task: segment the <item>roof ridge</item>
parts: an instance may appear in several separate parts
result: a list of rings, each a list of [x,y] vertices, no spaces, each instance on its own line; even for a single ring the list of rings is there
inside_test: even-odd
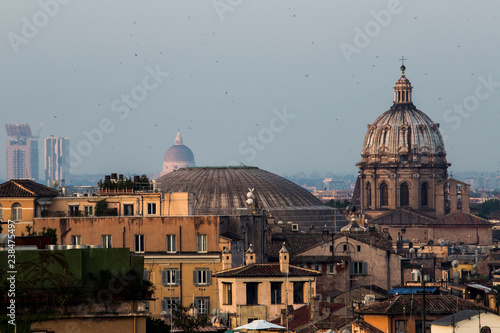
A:
[[[15,180],[11,180],[11,182],[22,188],[24,190],[34,195],[35,195],[35,192],[32,191],[28,189],[20,184]]]

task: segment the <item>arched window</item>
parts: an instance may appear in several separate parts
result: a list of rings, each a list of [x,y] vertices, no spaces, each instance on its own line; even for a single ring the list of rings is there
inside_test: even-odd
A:
[[[14,203],[11,208],[11,219],[14,221],[18,221],[22,220],[22,206],[18,203]]]
[[[366,206],[367,208],[371,208],[371,195],[372,197],[371,188],[371,184],[369,183],[367,183],[366,188]]]
[[[428,206],[428,184],[426,183],[422,183],[420,190],[420,196],[421,206],[423,207]]]
[[[402,183],[400,186],[400,206],[404,207],[405,206],[409,206],[409,191],[408,184],[406,183]]]
[[[388,187],[386,183],[381,183],[380,188],[380,202],[381,206],[387,206],[389,205],[388,200]]]

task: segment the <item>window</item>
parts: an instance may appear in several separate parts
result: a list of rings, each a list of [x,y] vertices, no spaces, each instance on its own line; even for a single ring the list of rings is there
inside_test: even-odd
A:
[[[356,248],[358,253],[359,252],[361,251],[361,245],[357,245]]]
[[[175,285],[179,285],[180,283],[180,271],[177,269],[164,269],[162,272],[162,284],[165,285],[171,285],[169,286]]]
[[[400,206],[409,206],[409,188],[407,183],[404,183],[400,185]]]
[[[367,208],[371,207],[371,184],[369,183],[367,183],[366,188],[366,204]]]
[[[349,245],[345,244],[343,246],[343,252],[347,252],[348,250],[348,246]]]
[[[91,216],[95,215],[93,213],[93,206],[84,206],[84,212],[85,216]]]
[[[195,307],[197,308],[199,316],[200,315],[205,315],[209,314],[209,298],[195,298]]]
[[[180,305],[180,299],[178,298],[168,298],[166,297],[162,300],[161,305],[162,311],[168,312],[169,311],[173,308],[174,308]]]
[[[3,218],[3,211],[1,203],[0,205],[0,220],[4,219]]]
[[[156,203],[147,203],[147,214],[150,215],[155,215],[157,214],[156,209]]]
[[[166,252],[169,253],[175,253],[176,251],[176,235],[166,235]]]
[[[143,280],[148,281],[149,281],[149,274],[150,272],[146,269],[144,269],[143,278]]]
[[[112,235],[103,235],[101,236],[102,240],[102,247],[105,248],[112,248]]]
[[[317,271],[321,271],[321,269],[320,265],[316,264],[314,264],[313,266],[312,264],[312,269]]]
[[[335,274],[335,265],[333,264],[329,264],[328,267],[328,274]]]
[[[351,275],[368,275],[367,267],[367,263],[365,262],[356,262],[356,261],[350,263],[350,271]]]
[[[207,269],[203,268],[198,268],[193,271],[193,284],[198,285],[210,285],[211,283],[211,271]]]
[[[68,208],[69,210],[69,211],[68,215],[72,217],[76,217],[81,216],[81,212],[79,210],[79,205],[77,204],[70,204]]]
[[[134,214],[134,205],[132,204],[124,204],[123,207],[123,215],[126,216],[133,216]],[[150,214],[149,211],[148,214]]]
[[[136,235],[135,234],[135,238],[134,251],[137,252],[141,253],[144,252],[144,235],[140,234]]]
[[[226,283],[224,282],[222,283],[223,287],[223,304],[226,305],[232,305],[232,283]]]
[[[395,323],[395,332],[398,333],[402,333],[406,332],[406,321],[404,320],[396,320]]]
[[[282,282],[271,282],[271,304],[281,304],[282,284]]]
[[[80,245],[81,243],[81,236],[79,235],[72,235],[71,238],[71,245]]]
[[[420,194],[421,198],[421,206],[423,207],[428,206],[428,185],[427,183],[423,183],[421,186],[421,190]]]
[[[388,187],[386,183],[382,183],[380,186],[380,205],[383,206],[388,206]]]
[[[293,282],[293,303],[295,304],[299,304],[304,303],[304,282],[300,281],[301,282]]]
[[[14,221],[18,221],[22,220],[22,206],[18,203],[14,203],[11,207],[11,219]]]
[[[197,251],[200,252],[207,252],[207,235],[198,235],[197,240]]]
[[[258,303],[258,284],[260,283],[254,282],[247,282],[246,285],[246,305],[257,305]]]

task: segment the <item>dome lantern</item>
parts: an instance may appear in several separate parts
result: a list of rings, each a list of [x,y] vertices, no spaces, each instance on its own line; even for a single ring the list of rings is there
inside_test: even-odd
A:
[[[394,104],[403,104],[412,103],[412,87],[410,81],[406,78],[405,73],[406,67],[404,66],[404,62],[405,58],[403,57],[400,59],[403,63],[401,68],[402,73],[400,79],[396,83],[394,87]]]

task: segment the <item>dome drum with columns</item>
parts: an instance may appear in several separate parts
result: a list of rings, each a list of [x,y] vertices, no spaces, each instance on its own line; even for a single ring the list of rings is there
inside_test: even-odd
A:
[[[446,180],[448,176],[447,170],[450,165],[446,159],[446,154],[442,137],[439,131],[439,124],[434,123],[426,114],[416,108],[412,101],[412,85],[405,75],[405,65],[401,66],[402,73],[394,88],[394,103],[390,109],[378,117],[373,123],[368,126],[362,149],[361,160],[357,165],[359,169],[359,190],[361,208],[373,217],[390,210],[405,208],[426,212],[432,215],[436,214],[436,206],[441,202],[437,198],[437,184]]]

